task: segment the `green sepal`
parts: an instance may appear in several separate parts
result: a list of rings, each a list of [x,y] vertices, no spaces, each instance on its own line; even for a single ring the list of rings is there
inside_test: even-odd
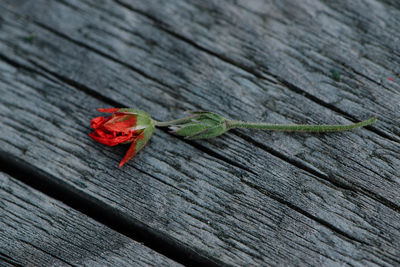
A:
[[[151,137],[155,129],[156,128],[152,125],[143,130],[143,138],[137,141],[136,144],[136,153],[138,153],[146,144]]]
[[[226,119],[220,115],[211,112],[203,111],[193,111],[189,112],[194,116],[187,118],[184,122],[170,126],[170,129],[174,134],[182,136],[188,139],[203,139],[212,138],[221,135],[227,131],[226,123]]]

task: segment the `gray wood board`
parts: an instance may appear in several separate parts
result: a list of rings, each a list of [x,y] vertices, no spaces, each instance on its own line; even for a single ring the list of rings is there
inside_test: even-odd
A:
[[[150,19],[107,1],[101,7],[80,5],[77,9],[56,2],[34,7],[28,5],[13,7],[20,13],[31,16],[33,20],[19,18],[5,10],[1,27],[0,54],[20,70],[4,63],[1,76],[3,85],[1,116],[10,116],[18,110],[18,120],[24,127],[8,119],[4,129],[13,134],[1,135],[2,149],[38,166],[58,179],[67,182],[106,203],[206,254],[232,264],[288,262],[287,255],[293,255],[289,262],[314,264],[337,262],[347,262],[351,264],[394,264],[398,259],[398,223],[399,187],[398,183],[399,147],[394,135],[383,131],[390,139],[380,132],[385,126],[340,134],[320,135],[297,134],[236,132],[212,141],[184,142],[159,131],[149,146],[123,171],[115,168],[123,151],[96,145],[87,138],[88,122],[96,108],[106,104],[90,97],[82,91],[106,100],[144,109],[162,119],[171,118],[185,109],[199,108],[220,111],[229,116],[283,123],[290,122],[348,122],[341,113],[288,88],[274,76],[263,78],[205,51],[159,27]],[[375,114],[364,109],[360,116]],[[33,127],[35,132],[24,132],[25,127]],[[32,33],[36,34],[32,41],[25,40]],[[111,10],[118,15],[103,16]],[[139,197],[144,194],[148,197],[144,201]]]
[[[28,266],[182,266],[132,240],[114,231],[61,203],[29,187],[6,174],[0,172],[0,261],[13,265]]]
[[[43,68],[93,90],[120,103],[145,109],[159,119],[171,119],[184,110],[197,108],[217,111],[232,117],[280,123],[344,123],[349,122],[342,115],[284,86],[271,75],[266,81],[255,76],[191,45],[157,27],[153,20],[120,6],[111,1],[106,1],[101,9],[96,5],[85,5],[79,1],[79,7],[72,6],[73,0],[66,5],[53,1],[32,5],[23,0],[24,5],[16,8],[25,15],[36,18],[30,28],[20,33],[10,46],[20,54],[30,55],[28,59]],[[400,196],[398,192],[398,173],[400,144],[378,134],[385,128],[382,116],[390,115],[393,120],[390,127],[398,125],[398,112],[387,110],[383,112],[377,106],[373,112],[363,110],[358,119],[365,119],[373,115],[378,115],[378,124],[370,129],[376,134],[370,133],[359,137],[357,141],[349,140],[352,144],[345,142],[343,135],[331,135],[326,138],[320,138],[315,135],[298,135],[275,133],[268,135],[259,132],[246,137],[255,144],[276,154],[335,183],[356,188],[386,204],[400,210]],[[48,35],[51,41],[38,37],[34,46],[19,41],[33,32]],[[395,103],[390,107],[397,108],[400,101],[399,93],[388,95]],[[374,138],[374,146],[362,143],[367,138]],[[379,87],[382,97],[386,97],[385,89]],[[101,13],[113,10],[112,15]],[[362,92],[363,88],[358,88],[354,93]],[[363,97],[359,96],[362,102],[366,103]],[[306,69],[298,71],[306,74]]]

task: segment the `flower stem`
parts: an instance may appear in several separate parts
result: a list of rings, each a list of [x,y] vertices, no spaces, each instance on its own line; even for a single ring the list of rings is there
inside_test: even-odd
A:
[[[194,116],[189,116],[179,119],[169,121],[161,122],[153,120],[154,121],[154,125],[160,127],[164,127],[179,124],[187,122],[189,119],[193,117]]]
[[[376,117],[371,117],[373,118],[356,123],[345,125],[307,125],[301,124],[295,125],[297,124],[287,125],[272,124],[260,123],[255,123],[239,121],[231,120],[227,121],[227,129],[240,128],[254,129],[265,130],[288,131],[313,132],[330,132],[343,131],[365,126],[370,125],[376,122]]]

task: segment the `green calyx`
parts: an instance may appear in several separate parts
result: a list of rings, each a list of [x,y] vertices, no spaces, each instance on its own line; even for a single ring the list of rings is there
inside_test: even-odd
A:
[[[136,119],[136,124],[131,128],[134,130],[138,130],[140,134],[141,138],[136,141],[136,153],[140,151],[146,144],[151,137],[154,132],[155,128],[155,122],[148,113],[141,110],[128,108],[122,108],[118,110],[118,113],[121,113],[129,115],[134,115]]]
[[[136,123],[134,127],[132,128],[139,130],[139,129],[143,129],[152,128],[152,132],[153,132],[155,127],[155,123],[154,121],[148,113],[141,110],[128,108],[122,108],[118,110],[118,113],[120,113],[128,115],[134,115],[136,118]]]
[[[169,128],[171,132],[177,135],[182,136],[188,139],[206,139],[216,137],[226,132],[227,130],[227,120],[223,117],[215,113],[203,111],[191,111],[191,116],[175,121],[171,121]]]
[[[150,126],[145,128],[142,133],[143,134],[143,138],[138,140],[136,143],[136,153],[140,151],[146,144],[151,137],[155,129],[154,125],[152,125]]]

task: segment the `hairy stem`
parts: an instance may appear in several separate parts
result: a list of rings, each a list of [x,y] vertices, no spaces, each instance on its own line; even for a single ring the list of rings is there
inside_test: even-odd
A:
[[[373,118],[356,123],[345,125],[306,125],[302,124],[294,125],[296,124],[288,125],[271,124],[261,123],[255,123],[239,121],[232,120],[228,120],[227,125],[229,129],[238,128],[242,128],[264,130],[289,131],[312,132],[330,132],[343,131],[370,125],[376,122],[376,117],[371,117]]]

